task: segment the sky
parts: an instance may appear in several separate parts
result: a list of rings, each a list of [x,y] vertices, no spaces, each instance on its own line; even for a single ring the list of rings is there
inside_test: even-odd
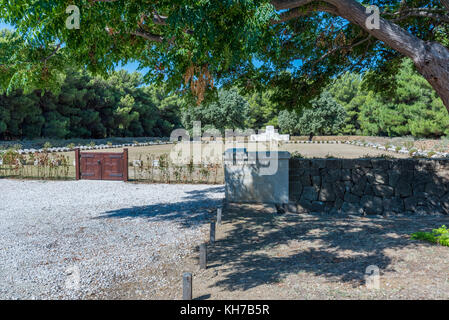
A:
[[[4,23],[0,21],[0,29],[2,29],[6,28],[11,29],[11,26]]]

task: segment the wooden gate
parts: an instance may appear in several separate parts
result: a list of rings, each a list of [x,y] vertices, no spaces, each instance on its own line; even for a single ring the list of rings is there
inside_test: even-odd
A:
[[[128,149],[125,148],[123,153],[110,153],[88,152],[81,152],[77,148],[75,151],[76,180],[82,179],[99,180],[119,180],[128,181]]]

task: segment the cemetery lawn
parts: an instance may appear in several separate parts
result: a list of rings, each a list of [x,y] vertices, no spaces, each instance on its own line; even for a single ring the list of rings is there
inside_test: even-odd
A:
[[[377,150],[372,148],[341,144],[285,144],[278,147],[280,151],[298,152],[307,157],[314,158],[312,157],[321,158],[328,156],[333,156],[339,158],[358,158],[366,156],[373,157],[377,157],[387,155],[391,157],[402,158],[408,157],[407,155],[399,154],[392,152]],[[129,161],[141,159],[145,161],[145,156],[149,154],[160,155],[166,153],[170,153],[176,146],[172,144],[167,145],[159,145],[139,147],[128,147]],[[92,152],[122,152],[123,148],[100,150],[92,150]],[[248,143],[248,151],[255,151],[256,147],[254,143]],[[216,147],[216,154],[221,154],[221,149],[225,149]],[[203,147],[207,146],[209,147],[214,145],[202,143]],[[72,160],[74,158],[74,152],[69,152]]]

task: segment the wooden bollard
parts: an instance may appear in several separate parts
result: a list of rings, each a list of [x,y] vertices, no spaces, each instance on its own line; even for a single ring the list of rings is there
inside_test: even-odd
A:
[[[200,269],[206,269],[207,267],[207,248],[206,243],[204,243],[200,245],[200,255],[199,259],[200,265]]]
[[[192,273],[187,272],[183,274],[183,300],[192,300]]]
[[[217,225],[221,225],[222,215],[222,208],[217,208]]]
[[[210,227],[210,243],[212,246],[215,245],[215,222],[211,222]]]

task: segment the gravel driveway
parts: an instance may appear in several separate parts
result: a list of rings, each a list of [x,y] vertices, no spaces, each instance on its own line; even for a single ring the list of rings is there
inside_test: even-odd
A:
[[[140,279],[138,271],[148,267],[154,268],[160,265],[178,263],[186,256],[192,253],[193,247],[202,240],[207,229],[206,220],[210,210],[219,205],[224,195],[222,186],[198,185],[175,185],[137,184],[101,181],[77,181],[53,182],[8,180],[4,179],[0,183],[0,299],[73,299],[100,296],[102,291],[122,281],[141,281],[152,282],[153,289],[164,285],[164,279],[159,277]]]

